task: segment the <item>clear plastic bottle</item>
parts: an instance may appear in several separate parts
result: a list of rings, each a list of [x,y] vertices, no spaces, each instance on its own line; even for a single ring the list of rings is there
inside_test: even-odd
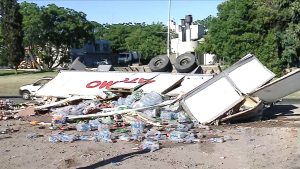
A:
[[[132,139],[135,140],[142,140],[140,139],[144,136],[142,135],[144,130],[144,126],[145,126],[143,122],[139,121],[136,121],[131,124],[131,129]]]
[[[76,125],[76,127],[77,131],[86,132],[86,131],[90,131],[91,129],[91,128],[90,124],[82,123],[80,123]]]
[[[124,106],[125,105],[129,107],[133,106],[132,105],[135,101],[135,99],[133,95],[129,95],[125,98],[124,102]]]
[[[147,140],[147,139],[143,141],[142,145],[142,149],[145,150],[150,150],[152,152],[160,149],[160,146],[158,142],[157,141]]]
[[[176,131],[172,131],[170,134],[169,140],[170,139],[171,141],[180,142],[184,142],[184,138],[188,135],[186,132]]]
[[[91,130],[97,130],[99,125],[101,124],[99,120],[97,119],[93,120],[91,120],[90,119],[89,124],[91,128]]]
[[[160,94],[157,93],[152,91],[152,92],[149,93],[144,95],[140,100],[141,104],[145,106],[144,107],[148,106],[152,106],[157,104],[162,103],[163,100]]]

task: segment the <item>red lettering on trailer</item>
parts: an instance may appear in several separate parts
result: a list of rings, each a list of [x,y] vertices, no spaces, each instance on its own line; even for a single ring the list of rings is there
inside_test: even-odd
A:
[[[147,84],[155,82],[155,80],[146,79],[142,78],[139,78],[141,79],[137,82],[140,84]]]
[[[105,87],[107,89],[108,89],[113,85],[119,82],[120,81],[114,81],[116,82],[112,81],[108,81],[110,82],[104,81],[103,81],[99,88],[101,89]]]
[[[108,89],[113,85],[117,83],[123,82],[124,83],[132,83],[147,84],[155,82],[155,80],[140,78],[135,78],[131,80],[128,78],[123,79],[125,80],[119,81],[102,81],[104,82],[99,81],[95,81],[89,82],[86,86],[86,88],[94,88],[99,86],[99,89],[105,88]]]
[[[93,82],[89,82],[86,86],[86,88],[94,88],[100,85],[101,83],[101,81],[91,81]]]

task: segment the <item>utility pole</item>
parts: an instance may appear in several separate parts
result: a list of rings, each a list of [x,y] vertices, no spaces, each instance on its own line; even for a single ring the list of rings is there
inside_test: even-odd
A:
[[[167,55],[169,59],[170,57],[170,14],[171,4],[171,0],[169,0],[168,13],[168,28],[167,43]]]

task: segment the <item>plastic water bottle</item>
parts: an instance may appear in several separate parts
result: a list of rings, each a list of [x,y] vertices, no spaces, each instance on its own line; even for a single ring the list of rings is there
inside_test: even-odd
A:
[[[188,135],[186,132],[174,131],[173,130],[170,134],[169,140],[170,139],[172,141],[180,142],[184,142],[184,138]]]
[[[143,96],[142,97],[140,100],[141,104],[145,106],[152,106],[157,104],[162,103],[163,99],[162,99],[161,95],[155,92],[151,92],[147,94],[146,94]]]
[[[178,114],[177,116],[178,113],[175,113],[171,111],[167,111],[163,110],[160,115],[161,120],[174,120],[178,118]]]
[[[190,122],[190,118],[183,112],[178,112],[178,121],[179,123],[183,123]]]
[[[189,129],[186,125],[182,124],[178,124],[176,130],[177,131],[183,132],[187,132]]]
[[[222,143],[226,141],[222,138],[210,138],[209,141],[213,143]]]
[[[106,130],[101,130],[103,131],[99,131],[94,133],[95,139],[95,141],[99,142],[100,141],[110,143],[112,142],[112,133],[110,131]]]
[[[54,143],[61,142],[72,142],[76,140],[78,140],[78,136],[74,135],[69,135],[62,133],[59,134],[50,136],[48,137],[50,138],[48,138],[50,142]]]
[[[135,140],[141,140],[144,128],[144,126],[145,126],[143,122],[139,121],[136,121],[131,124],[131,129],[132,139]]]
[[[101,124],[98,119],[94,119],[96,120],[90,120],[89,123],[91,130],[97,130],[99,125]]]
[[[129,95],[125,98],[124,102],[124,106],[125,105],[129,107],[131,107],[131,106],[135,101],[135,99],[133,95]]]
[[[86,132],[86,131],[90,131],[91,130],[91,126],[88,124],[84,123],[80,123],[76,125],[76,127],[77,131]]]
[[[142,144],[142,149],[145,150],[150,150],[152,152],[160,149],[159,143],[154,141],[148,140],[144,140]]]

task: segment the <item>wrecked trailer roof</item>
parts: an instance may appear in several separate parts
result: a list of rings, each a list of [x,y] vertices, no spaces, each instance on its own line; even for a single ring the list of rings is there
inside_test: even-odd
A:
[[[131,92],[136,89],[142,87],[145,91],[147,93],[154,91],[158,93],[164,93],[169,91],[179,86],[181,81],[186,75],[191,76],[196,76],[200,77],[204,80],[207,80],[213,77],[212,75],[207,75],[197,74],[193,75],[189,74],[182,74],[160,73],[142,73],[134,72],[136,73],[122,72],[99,72],[77,71],[61,71],[56,77],[41,88],[36,92],[36,96],[42,96],[53,97],[66,98],[74,95],[89,96],[97,96],[101,95],[103,91],[110,89],[117,91],[126,91]],[[188,91],[190,90],[183,89],[183,91]],[[194,87],[190,89],[191,91]]]

